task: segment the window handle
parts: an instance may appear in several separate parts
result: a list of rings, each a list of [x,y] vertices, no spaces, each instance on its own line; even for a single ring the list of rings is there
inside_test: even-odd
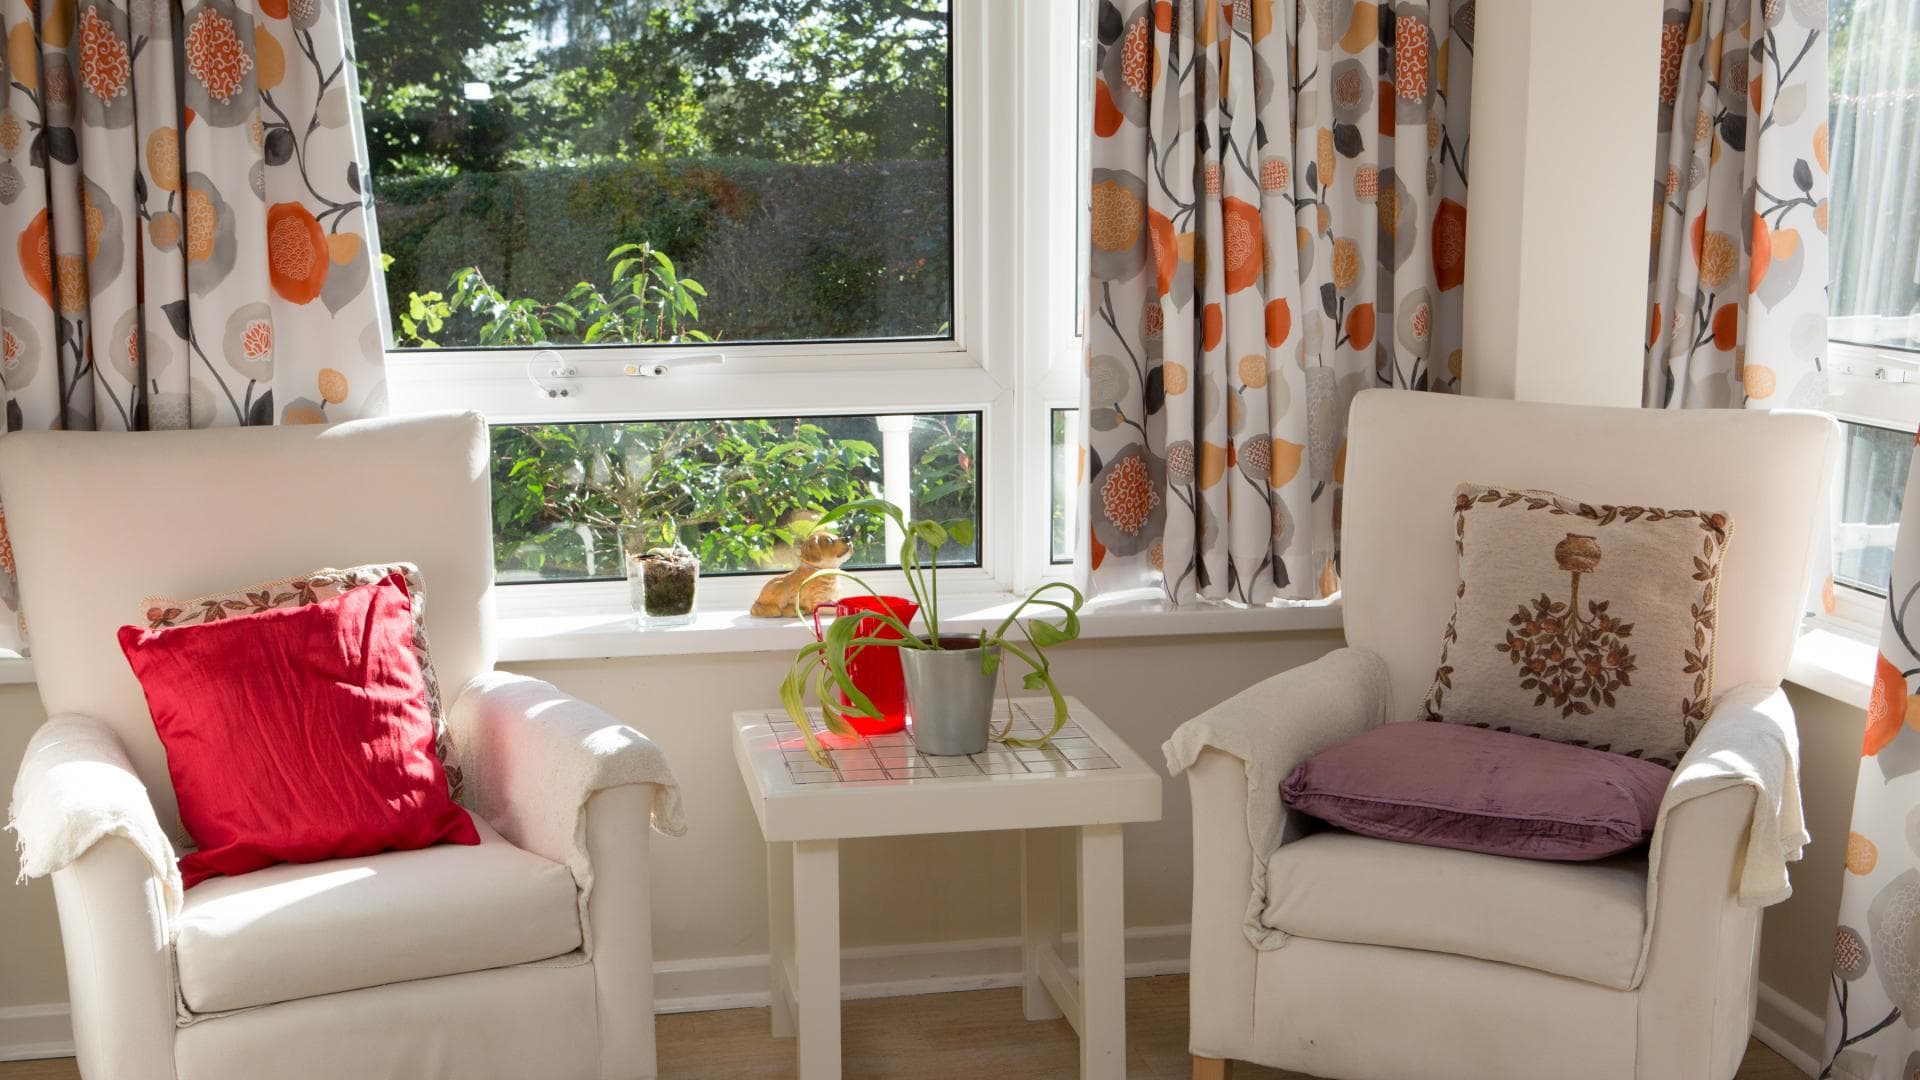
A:
[[[629,377],[657,378],[668,375],[676,369],[706,366],[716,366],[725,363],[724,354],[713,353],[678,357],[664,360],[629,363],[622,368],[622,374]]]

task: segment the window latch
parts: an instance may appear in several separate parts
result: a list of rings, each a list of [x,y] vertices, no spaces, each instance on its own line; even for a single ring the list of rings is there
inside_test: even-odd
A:
[[[622,374],[629,377],[656,378],[665,376],[677,369],[706,366],[715,366],[725,363],[724,354],[715,353],[680,357],[664,360],[627,363],[622,369]]]

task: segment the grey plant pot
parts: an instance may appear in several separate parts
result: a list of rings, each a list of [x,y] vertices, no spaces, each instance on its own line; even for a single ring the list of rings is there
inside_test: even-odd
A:
[[[942,636],[939,650],[902,648],[900,655],[912,719],[911,732],[915,745],[924,754],[940,756],[979,754],[988,746],[996,679],[982,670],[984,651],[975,637]]]

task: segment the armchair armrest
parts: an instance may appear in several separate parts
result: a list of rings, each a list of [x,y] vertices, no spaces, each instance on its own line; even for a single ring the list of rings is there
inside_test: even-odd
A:
[[[667,836],[686,833],[678,785],[659,747],[631,727],[539,680],[494,671],[476,678],[460,691],[447,717],[455,755],[464,770],[467,803],[514,845],[570,867],[578,886],[584,950],[593,959],[603,1076],[652,1076],[656,1073],[647,824]]]
[[[479,676],[462,689],[447,715],[455,756],[464,771],[468,804],[514,845],[570,867],[584,892],[591,882],[585,811],[590,798],[603,790],[633,784],[653,784],[649,810],[653,829],[675,837],[685,833],[678,783],[658,746],[642,734],[543,681],[500,671]]]
[[[112,729],[95,719],[68,715],[50,718],[30,740],[15,784],[9,822],[20,847],[21,879],[51,875],[62,932],[77,1055],[85,1075],[113,1080],[171,1080],[175,1021],[170,934],[181,903],[181,881],[172,848],[143,786]]]
[[[1366,649],[1345,648],[1267,679],[1180,726],[1163,747],[1170,774],[1187,772],[1194,806],[1196,913],[1216,907],[1220,898],[1209,895],[1203,905],[1199,890],[1222,888],[1231,880],[1244,881],[1244,934],[1258,949],[1278,948],[1285,936],[1259,922],[1266,905],[1266,861],[1275,849],[1303,832],[1303,820],[1280,804],[1279,783],[1299,763],[1328,746],[1386,722],[1390,692],[1386,664]],[[1221,833],[1236,824],[1221,817],[1240,818],[1242,843],[1221,842]]]
[[[174,849],[159,821],[147,792],[113,729],[96,718],[59,714],[42,725],[29,742],[15,781],[8,825],[20,850],[21,880],[49,875],[76,862],[100,841],[113,836],[123,837],[143,858],[162,887],[165,914],[169,920],[179,912],[182,890]]]
[[[1744,1001],[1746,996],[1728,989],[1749,978],[1759,908],[1784,900],[1792,893],[1786,864],[1799,858],[1807,840],[1798,787],[1798,744],[1791,706],[1780,687],[1742,686],[1719,695],[1711,717],[1681,760],[1660,807],[1650,848],[1646,931],[1634,985],[1650,987],[1676,999]]]

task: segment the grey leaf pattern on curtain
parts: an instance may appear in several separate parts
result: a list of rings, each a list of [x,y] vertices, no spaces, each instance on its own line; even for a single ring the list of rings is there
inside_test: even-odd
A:
[[[1461,367],[1461,288],[1465,257],[1467,126],[1475,6],[1472,0],[1092,0],[1098,50],[1092,119],[1089,348],[1084,402],[1086,554],[1094,592],[1153,586],[1175,603],[1201,598],[1249,603],[1321,597],[1337,589],[1337,545],[1347,402],[1367,386],[1457,393]]]
[[[1643,404],[1650,407],[1823,407],[1826,392],[1825,371],[1829,141],[1825,0],[1667,0],[1662,27],[1656,167]]]
[[[387,401],[377,255],[353,67],[340,0],[0,0],[5,63],[0,63],[0,350],[4,429],[127,430],[323,422],[385,412]],[[17,631],[9,549],[0,517],[0,561],[10,573],[0,587],[0,627]]]

